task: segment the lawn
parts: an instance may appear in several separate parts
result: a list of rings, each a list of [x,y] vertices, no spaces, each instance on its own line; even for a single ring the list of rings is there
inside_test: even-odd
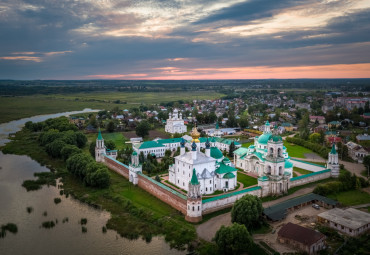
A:
[[[296,167],[293,167],[293,171],[295,171],[303,175],[309,174],[313,172],[308,170],[307,170]]]
[[[257,179],[253,177],[246,175],[238,171],[237,174],[237,181],[242,183],[244,186],[244,188],[258,184],[257,183]]]
[[[286,141],[284,141],[284,145],[287,149],[287,151],[290,157],[305,158],[306,158],[304,154],[309,153],[313,153],[312,151],[308,149],[301,146],[290,143],[289,143]]]
[[[243,147],[247,148],[251,145],[255,143],[252,142],[246,142],[248,143],[243,143],[242,146]]]
[[[125,146],[125,141],[127,141],[127,140],[123,135],[122,133],[118,132],[114,132],[112,133],[103,133],[102,135],[104,140],[110,140],[114,141],[115,145],[116,145],[116,149],[123,149]]]
[[[338,201],[342,204],[346,206],[350,206],[355,205],[370,203],[370,194],[360,190],[351,190],[349,191],[341,192],[337,194],[332,194],[327,196]]]

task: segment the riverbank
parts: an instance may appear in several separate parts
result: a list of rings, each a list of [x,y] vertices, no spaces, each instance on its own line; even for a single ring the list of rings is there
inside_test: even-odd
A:
[[[41,164],[46,166],[57,174],[56,176],[62,178],[64,193],[73,196],[82,201],[110,212],[111,216],[107,223],[107,228],[116,230],[120,235],[130,239],[135,239],[141,237],[149,242],[153,236],[163,235],[170,246],[179,249],[184,249],[190,244],[196,244],[197,238],[194,225],[185,221],[183,215],[166,204],[139,188],[134,186],[126,179],[110,170],[111,183],[110,187],[105,189],[97,189],[85,186],[65,169],[65,163],[61,160],[53,159],[49,157],[41,146],[37,142],[37,133],[32,133],[24,129],[15,135],[2,149],[4,153],[23,155],[27,155]]]

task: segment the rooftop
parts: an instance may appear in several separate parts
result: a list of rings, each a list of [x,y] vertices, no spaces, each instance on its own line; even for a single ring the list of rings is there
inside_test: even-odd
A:
[[[319,214],[318,217],[320,217],[339,224],[349,228],[352,229],[357,229],[361,227],[370,223],[370,214],[362,211],[351,208],[344,209],[335,208],[328,211]]]
[[[280,229],[278,233],[278,236],[294,240],[305,245],[310,246],[314,244],[320,240],[326,237],[326,236],[319,232],[314,231],[314,230],[303,227],[289,222]]]

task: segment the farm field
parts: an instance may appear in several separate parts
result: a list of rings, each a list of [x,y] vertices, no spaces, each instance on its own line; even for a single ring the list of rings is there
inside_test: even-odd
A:
[[[205,99],[214,99],[223,96],[222,94],[210,91],[211,92],[197,91],[197,93],[189,91],[183,92],[163,92],[159,93],[153,92],[103,92],[83,93],[69,94],[41,95],[27,96],[5,97],[0,97],[0,123],[8,122],[14,120],[42,114],[47,114],[78,110],[83,110],[84,108],[101,109],[111,109],[115,107],[118,107],[122,109],[138,106],[141,104],[159,104],[163,102],[168,102],[182,100]],[[127,104],[117,103],[119,104],[113,102],[119,100],[122,102],[127,102]]]

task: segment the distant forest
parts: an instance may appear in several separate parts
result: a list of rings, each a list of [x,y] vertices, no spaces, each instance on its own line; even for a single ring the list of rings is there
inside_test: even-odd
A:
[[[0,80],[0,96],[16,96],[40,94],[46,95],[53,94],[88,93],[91,92],[105,91],[138,92],[138,91],[149,92],[178,91],[214,91],[230,95],[235,92],[249,90],[271,90],[292,89],[330,91],[370,91],[370,79],[273,79],[269,80],[186,80],[176,81],[170,80],[166,81],[118,80],[36,80],[30,81],[8,80]]]

